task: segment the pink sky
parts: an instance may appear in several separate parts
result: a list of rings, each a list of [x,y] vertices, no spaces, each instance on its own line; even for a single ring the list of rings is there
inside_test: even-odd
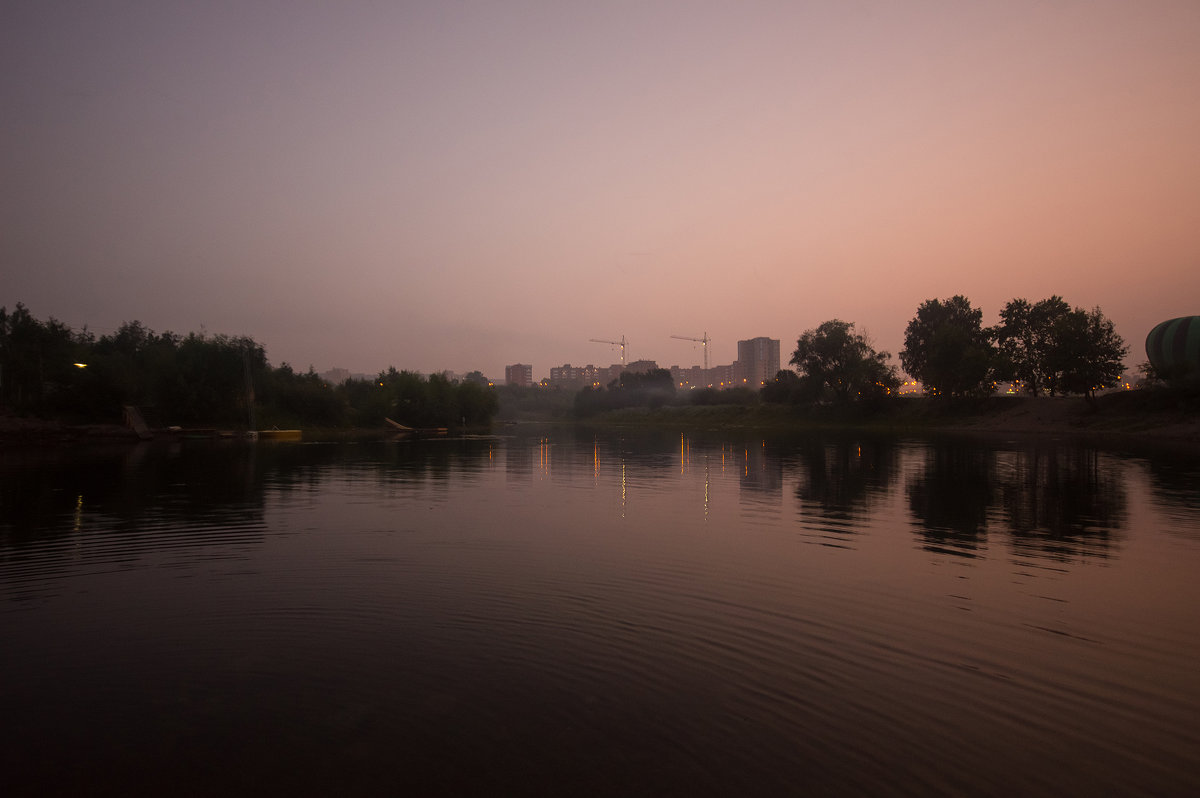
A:
[[[608,365],[618,354],[589,338],[629,339],[628,356],[687,366],[700,363],[700,346],[670,336],[712,336],[712,363],[732,362],[738,338],[781,338],[785,362],[800,333],[834,317],[855,322],[895,356],[920,301],[965,293],[992,324],[1006,300],[1062,294],[1072,305],[1103,308],[1141,362],[1145,335],[1160,320],[1200,312],[1200,2],[765,2],[73,3],[5,3],[0,15],[0,303],[103,333],[136,318],[154,329],[253,335],[275,363],[372,372],[388,367],[502,374],[505,363],[533,363],[535,379],[562,363]]]

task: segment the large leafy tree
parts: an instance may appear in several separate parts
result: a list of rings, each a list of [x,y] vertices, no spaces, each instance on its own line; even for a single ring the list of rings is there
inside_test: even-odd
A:
[[[643,372],[623,372],[619,377],[619,389],[639,391],[650,393],[674,394],[675,386],[669,370],[660,368],[656,368]]]
[[[893,392],[900,386],[895,367],[886,363],[891,355],[887,352],[877,352],[864,336],[856,332],[854,323],[833,319],[801,334],[789,363],[795,365],[814,393],[828,391],[839,401],[883,396]]]
[[[164,411],[174,413],[171,398],[187,394],[187,380],[178,374],[177,363],[178,349],[182,339],[170,331],[159,335],[136,320],[122,323],[116,332],[100,337],[92,349],[89,369],[95,378],[94,393],[100,405],[114,409],[124,404],[158,407]]]
[[[1049,356],[1050,367],[1054,375],[1055,387],[1065,393],[1085,394],[1089,399],[1094,398],[1096,390],[1117,380],[1124,371],[1123,359],[1128,352],[1128,348],[1110,320],[1105,317],[1100,308],[1096,307],[1091,312],[1077,308],[1057,319],[1053,327],[1053,346]]]
[[[994,330],[1001,363],[1000,372],[1004,378],[1020,380],[1031,395],[1038,396],[1045,390],[1054,391],[1056,387],[1051,359],[1055,345],[1055,328],[1058,321],[1071,312],[1070,307],[1060,296],[1055,295],[1033,304],[1022,298],[1010,300],[1000,314],[1001,323]]]
[[[982,327],[982,314],[965,296],[957,295],[943,301],[935,299],[924,301],[906,328],[905,348],[900,354],[901,363],[908,374],[922,382],[928,392],[935,395],[962,396],[981,394],[989,390],[996,360],[995,350],[991,342],[991,331]]]
[[[234,423],[249,421],[249,411],[255,400],[253,393],[256,385],[261,385],[268,366],[264,348],[247,336],[208,335],[191,333],[177,343],[169,366],[170,371],[160,376],[160,387],[155,391],[165,408],[170,408],[175,418],[185,423],[209,422]]]
[[[462,423],[473,425],[489,423],[498,408],[495,392],[471,382],[452,383],[442,374],[434,374],[427,378],[415,372],[397,370],[393,367],[380,373],[373,384],[379,387],[367,386],[367,391],[356,390],[350,381],[343,387],[360,422],[366,424],[382,424],[385,417],[416,427],[452,427]]]
[[[4,307],[0,307],[0,403],[11,403],[13,407],[32,408],[74,386],[80,376],[73,363],[78,361],[89,338],[88,334],[77,335],[66,325],[52,318],[43,323],[35,318],[22,303],[18,303],[10,314]]]

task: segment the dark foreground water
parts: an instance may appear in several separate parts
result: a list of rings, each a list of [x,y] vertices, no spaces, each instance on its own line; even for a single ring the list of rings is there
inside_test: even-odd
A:
[[[1196,459],[1099,451],[1055,441],[992,443],[618,434],[555,431],[529,437],[343,444],[182,443],[96,451],[0,452],[0,794],[610,795],[1015,795],[1189,795],[1200,790],[1200,465]]]

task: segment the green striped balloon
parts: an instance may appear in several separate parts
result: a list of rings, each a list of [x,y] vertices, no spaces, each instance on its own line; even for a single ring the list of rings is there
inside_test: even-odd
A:
[[[1154,327],[1150,332],[1146,340],[1146,352],[1152,366],[1161,374],[1183,374],[1200,372],[1200,316],[1187,316],[1164,321]]]

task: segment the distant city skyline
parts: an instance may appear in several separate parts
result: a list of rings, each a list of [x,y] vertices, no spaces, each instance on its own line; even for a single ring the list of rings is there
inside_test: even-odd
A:
[[[615,353],[590,339],[628,340],[627,356],[683,366],[702,362],[700,344],[670,336],[711,337],[711,363],[735,361],[737,340],[757,335],[780,339],[785,363],[798,335],[834,318],[852,322],[896,362],[906,325],[924,300],[965,294],[992,325],[1009,299],[1063,296],[1072,306],[1103,308],[1140,362],[1144,338],[1159,321],[1200,312],[1200,102],[1200,4],[1192,0],[1015,0],[813,3],[582,2],[557,0],[305,4],[268,0],[232,4],[80,3],[5,3],[0,20],[0,303],[102,334],[137,319],[153,330],[248,335],[263,343],[272,362],[302,369],[480,371],[498,380],[509,363],[532,363],[538,378],[562,363],[618,363]]]

